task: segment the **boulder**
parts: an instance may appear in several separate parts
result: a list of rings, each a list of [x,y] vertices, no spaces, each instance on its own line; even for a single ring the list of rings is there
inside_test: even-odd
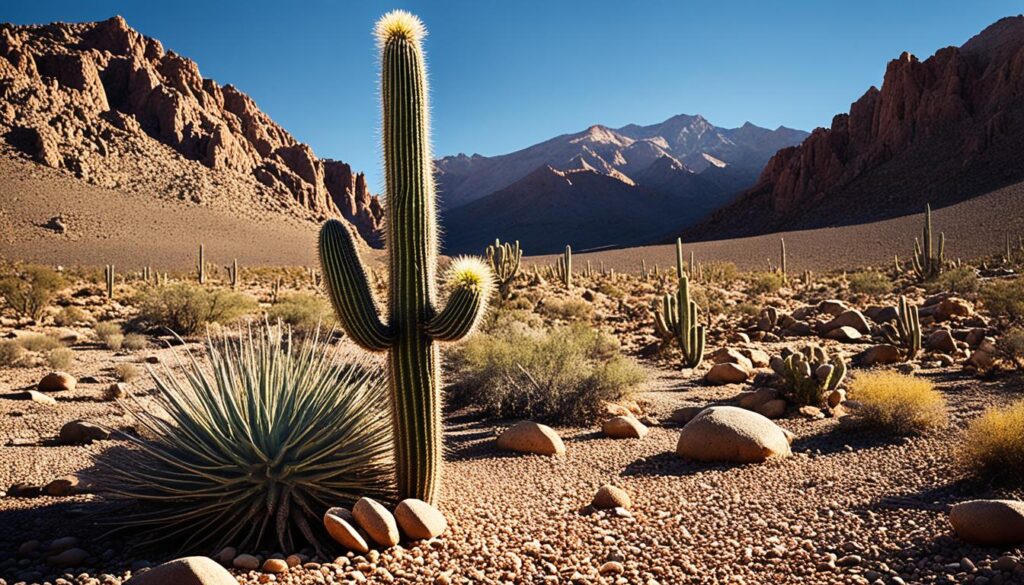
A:
[[[677,454],[685,458],[701,461],[719,461],[744,463],[764,461],[771,457],[785,457],[791,455],[789,440],[781,428],[764,416],[741,408],[728,406],[718,406],[705,409],[686,425],[681,431],[676,450]]]
[[[631,499],[628,493],[619,487],[609,484],[605,484],[599,488],[593,499],[591,504],[594,508],[603,510],[608,509],[620,508],[629,509],[631,506]]]
[[[77,476],[71,475],[53,480],[46,484],[42,489],[42,493],[50,496],[59,497],[65,497],[73,494],[77,491],[80,481]]]
[[[739,397],[738,404],[740,407],[751,410],[755,410],[760,406],[770,401],[778,398],[779,394],[777,390],[770,388],[759,388],[752,391],[741,393]]]
[[[955,317],[971,317],[974,313],[974,309],[971,303],[959,297],[948,297],[939,302],[934,313],[934,317],[936,321],[945,321]]]
[[[957,353],[957,348],[956,343],[950,331],[945,328],[941,328],[932,332],[926,337],[924,345],[928,349],[950,354]]]
[[[177,559],[158,565],[143,572],[136,574],[127,581],[124,585],[238,585],[236,580],[222,565],[210,558],[202,556],[192,556]]]
[[[745,382],[749,376],[749,370],[737,364],[729,362],[725,362],[714,365],[705,376],[706,381],[710,384],[715,385],[720,385]]]
[[[364,497],[359,499],[353,507],[352,514],[358,524],[374,542],[380,545],[389,547],[398,544],[400,535],[395,518],[383,505],[370,498]]]
[[[870,347],[861,352],[854,357],[854,362],[865,367],[890,364],[899,362],[902,358],[899,348],[890,344],[883,344]]]
[[[752,410],[765,417],[771,419],[781,418],[785,415],[788,405],[785,400],[779,398],[770,400],[755,407]]]
[[[848,326],[842,326],[829,330],[825,337],[842,342],[852,342],[860,340],[862,337],[862,333],[855,328]]]
[[[841,313],[825,324],[821,326],[820,333],[824,335],[835,329],[842,327],[849,327],[854,329],[863,334],[870,333],[870,326],[863,314],[856,310],[851,309]]]
[[[447,522],[445,516],[435,507],[421,500],[415,499],[406,499],[399,503],[395,510],[394,516],[402,533],[408,540],[425,540],[439,536],[447,529]]]
[[[743,355],[749,359],[753,368],[763,368],[768,367],[770,361],[770,357],[768,353],[759,349],[754,348],[750,349],[746,349],[742,350]]]
[[[668,422],[684,425],[686,424],[700,413],[707,406],[699,405],[687,405],[675,409],[669,416]]]
[[[565,447],[563,441],[555,431],[548,426],[530,421],[522,421],[501,433],[497,439],[497,448],[505,450],[544,455],[560,455],[565,453]]]
[[[110,433],[105,429],[93,423],[81,420],[74,420],[63,425],[59,432],[58,440],[62,443],[67,444],[80,444],[89,443],[95,440],[104,440],[109,438]]]
[[[845,312],[850,310],[850,308],[844,301],[832,299],[824,300],[819,303],[817,307],[818,311],[835,317]]]
[[[731,363],[739,365],[748,370],[753,368],[752,361],[740,352],[730,348],[721,348],[712,354],[711,358],[714,364]]]
[[[873,321],[879,325],[894,321],[898,318],[898,312],[896,307],[889,305],[891,306],[872,306],[865,309],[864,314]]]
[[[75,390],[77,382],[74,376],[64,372],[52,372],[44,376],[37,385],[37,389],[41,392],[48,392],[71,391]]]
[[[955,504],[950,511],[950,521],[957,534],[963,539],[971,543],[986,546],[1012,546],[1024,543],[1024,501],[1014,500],[974,500]]]
[[[330,536],[339,544],[348,550],[362,554],[369,552],[369,547],[365,537],[347,520],[335,515],[329,513],[324,515],[324,526]]]
[[[634,417],[630,416],[617,416],[607,420],[602,425],[602,433],[608,437],[618,439],[633,438],[643,438],[649,431],[647,427]]]

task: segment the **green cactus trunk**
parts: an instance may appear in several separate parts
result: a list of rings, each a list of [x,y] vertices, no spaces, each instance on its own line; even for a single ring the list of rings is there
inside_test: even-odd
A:
[[[480,320],[490,295],[491,275],[482,262],[458,259],[452,269],[451,291],[445,308],[436,310],[437,229],[435,223],[435,199],[429,143],[426,74],[421,46],[422,24],[408,13],[392,12],[378,22],[378,35],[381,45],[383,130],[387,200],[387,243],[390,273],[388,321],[382,322],[370,282],[350,231],[337,220],[328,221],[321,230],[320,251],[324,283],[342,325],[353,340],[367,350],[389,352],[390,403],[392,411],[398,498],[417,498],[434,504],[439,501],[443,458],[441,411],[442,403],[437,341],[455,341],[467,335]]]

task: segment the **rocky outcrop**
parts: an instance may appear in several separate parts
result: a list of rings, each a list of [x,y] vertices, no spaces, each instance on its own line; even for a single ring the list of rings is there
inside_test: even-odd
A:
[[[132,30],[120,16],[96,23],[29,26],[0,25],[0,130],[7,144],[44,165],[67,170],[81,178],[107,187],[151,189],[155,174],[166,175],[164,183],[182,185],[183,197],[201,202],[228,180],[239,190],[252,189],[307,218],[343,217],[353,223],[366,241],[379,245],[382,210],[379,200],[368,192],[365,177],[342,162],[319,159],[309,146],[301,143],[258,108],[254,101],[236,88],[203,78],[196,63],[163,47],[160,42]]]
[[[888,64],[881,88],[872,87],[845,112],[834,117],[829,129],[817,128],[802,144],[780,150],[765,167],[757,183],[735,202],[714,215],[710,220],[689,231],[689,236],[704,238],[730,237],[780,229],[801,228],[879,219],[922,209],[925,203],[951,203],[1024,179],[1019,156],[1024,140],[1024,15],[1001,19],[959,47],[946,47],[923,61],[906,52]]]

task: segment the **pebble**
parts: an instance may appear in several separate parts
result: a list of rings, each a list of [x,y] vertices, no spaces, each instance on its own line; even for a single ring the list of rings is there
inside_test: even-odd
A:
[[[237,555],[233,560],[231,565],[235,568],[245,570],[257,570],[261,565],[259,558],[253,555],[244,553]]]

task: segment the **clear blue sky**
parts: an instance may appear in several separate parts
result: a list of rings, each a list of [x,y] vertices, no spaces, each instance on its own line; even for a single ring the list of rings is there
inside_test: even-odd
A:
[[[718,126],[736,126],[748,121],[771,128],[782,125],[809,130],[827,124],[872,84],[880,84],[886,63],[906,49],[922,58],[947,45],[959,45],[997,19],[1023,10],[1021,3],[1001,0],[877,1],[700,1],[621,0],[409,1],[206,1],[15,0],[0,7],[0,20],[21,23],[99,20],[118,13],[143,34],[161,39],[165,46],[197,61],[203,76],[234,85],[253,96],[261,108],[321,156],[342,159],[368,172],[371,188],[380,190],[376,56],[371,31],[377,16],[392,8],[407,8],[422,17],[430,31],[426,42],[432,85],[435,153],[443,155],[461,152],[491,155],[512,151],[558,134],[581,130],[592,124],[654,123],[677,113],[701,114]]]

